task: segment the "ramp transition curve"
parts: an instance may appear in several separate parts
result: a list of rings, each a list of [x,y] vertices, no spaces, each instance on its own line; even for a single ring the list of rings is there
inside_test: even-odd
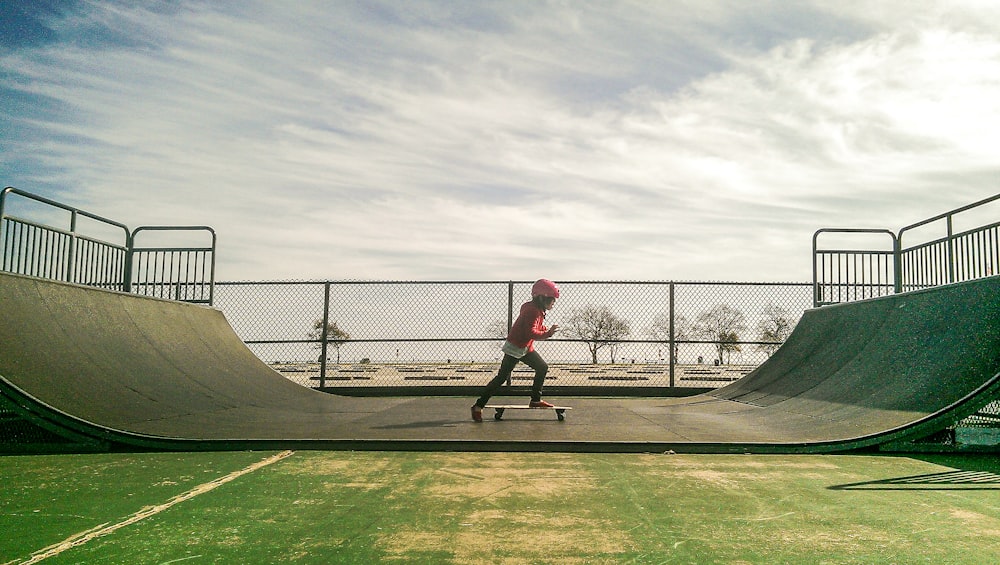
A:
[[[1000,277],[807,311],[785,344],[764,364],[738,382],[706,394],[681,398],[577,398],[560,401],[576,408],[564,423],[549,418],[472,422],[468,414],[473,397],[351,398],[321,393],[290,382],[255,357],[216,309],[9,274],[0,272],[0,409],[77,449],[143,449],[188,450],[308,448],[327,449],[451,449],[480,450],[743,452],[842,452],[923,437],[950,426],[996,398],[1000,386]],[[41,447],[30,442],[19,448],[30,451]]]

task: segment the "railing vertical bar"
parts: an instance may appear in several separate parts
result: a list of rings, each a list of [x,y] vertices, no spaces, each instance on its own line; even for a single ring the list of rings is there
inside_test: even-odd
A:
[[[150,295],[159,297],[162,293],[162,289],[159,285],[158,281],[162,280],[161,264],[163,259],[161,253],[151,252],[150,255],[153,267],[149,283]]]
[[[86,241],[87,255],[87,259],[79,266],[87,270],[87,284],[94,286],[100,286],[99,269],[100,254],[96,248],[89,241]]]
[[[149,295],[150,291],[149,287],[150,275],[152,267],[152,262],[156,259],[148,253],[144,252],[142,255],[145,260],[145,271],[143,279],[143,294]]]
[[[1000,265],[997,260],[997,253],[1000,248],[997,239],[999,233],[996,227],[995,227],[989,231],[992,236],[990,239],[991,248],[990,255],[990,266],[989,275],[992,276],[997,274],[997,266]]]
[[[205,295],[205,287],[207,256],[206,252],[199,252],[200,262],[196,264],[196,268],[200,268],[200,272],[196,274],[196,280],[199,281],[199,285],[198,294],[200,299],[204,299]]]
[[[189,299],[192,294],[190,290],[189,285],[191,281],[191,269],[192,251],[189,250],[185,251],[184,272],[184,281],[185,287],[184,298]]]
[[[27,269],[29,274],[37,277],[38,271],[39,253],[37,247],[39,229],[33,227],[29,232],[29,237],[27,253],[29,259]]]
[[[26,272],[27,260],[26,256],[27,252],[26,243],[27,239],[27,235],[26,233],[30,226],[22,225],[18,231],[18,251],[15,263],[15,269],[19,272]]]
[[[30,237],[31,226],[24,226],[21,237],[21,247],[19,251],[18,271],[30,274],[31,257],[30,256]]]
[[[2,224],[3,231],[3,235],[2,250],[2,256],[0,256],[2,264],[0,267],[5,271],[10,271],[11,269],[9,264],[9,260],[13,253],[11,250],[11,231],[15,223],[11,221],[7,221]]]
[[[96,258],[95,264],[98,272],[97,276],[100,281],[100,286],[104,288],[110,288],[109,266],[108,255],[108,249],[94,245],[94,249]]]
[[[47,257],[51,258],[54,250],[53,243],[55,234],[50,230],[46,230],[43,234],[43,241],[42,246],[43,250],[43,254]],[[51,260],[45,260],[42,270],[42,276],[46,278],[52,278]]]

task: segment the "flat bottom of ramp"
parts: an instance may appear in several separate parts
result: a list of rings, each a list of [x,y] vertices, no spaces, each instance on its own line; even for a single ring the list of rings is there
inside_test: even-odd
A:
[[[226,422],[243,422],[240,427],[212,425],[211,419],[198,414],[185,418],[130,423],[127,428],[147,437],[184,438],[182,444],[201,444],[197,449],[293,448],[389,450],[422,450],[660,452],[665,451],[726,453],[823,451],[802,447],[813,439],[809,432],[816,420],[802,416],[797,423],[792,415],[780,428],[760,421],[754,407],[705,395],[679,398],[549,398],[561,405],[573,405],[573,417],[557,422],[555,418],[483,418],[483,422],[472,421],[470,410],[474,398],[442,397],[390,398],[337,398],[338,410],[255,413],[227,414]],[[497,404],[522,404],[520,398],[495,398]]]

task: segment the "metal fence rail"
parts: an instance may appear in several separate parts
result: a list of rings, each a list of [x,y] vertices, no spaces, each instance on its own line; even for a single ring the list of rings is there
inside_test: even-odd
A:
[[[132,231],[124,224],[33,194],[7,186],[0,193],[0,267],[3,271],[127,292],[185,301],[211,304],[213,299],[216,237],[214,230],[205,226],[143,226]],[[150,233],[186,233],[189,239],[203,233],[209,236],[204,245],[134,245],[137,238],[148,238]],[[21,207],[25,213],[16,215],[11,209]]]
[[[32,194],[9,187],[0,192],[0,266],[4,271],[118,290],[126,289],[125,263],[130,237],[128,228],[123,224]],[[10,195],[15,195],[64,213],[62,217],[66,222],[60,227],[34,221],[8,213]],[[116,241],[89,236],[80,232],[80,218],[89,219],[111,233],[120,232],[120,238]]]
[[[954,233],[954,222],[957,215],[1000,199],[999,195],[969,206],[902,228],[899,233],[900,243],[907,233],[921,227],[944,223],[946,233],[942,237],[906,248],[901,246],[900,252],[902,271],[902,290],[912,290],[996,275],[1000,259],[1000,245],[998,241],[998,222]]]
[[[499,347],[521,304],[530,298],[531,281],[323,281],[319,282],[221,282],[216,284],[216,306],[222,309],[238,334],[259,357],[299,384],[311,387],[353,389],[354,393],[389,387],[482,386],[494,375],[501,356]],[[606,388],[639,387],[717,387],[738,379],[761,363],[780,345],[810,303],[810,283],[560,281],[562,295],[546,322],[560,324],[561,332],[538,347],[550,365],[549,386]],[[586,340],[583,330],[602,322],[617,321],[618,332]],[[514,381],[531,379],[527,368],[515,370]]]
[[[216,232],[208,226],[144,226],[132,231],[132,247],[130,251],[131,292],[156,297],[188,302],[211,304],[213,300],[214,286]],[[202,232],[207,238],[208,244],[200,247],[190,246],[183,247],[147,246],[138,246],[139,235],[152,232]]]
[[[854,300],[858,300],[893,294],[897,285],[896,276],[899,271],[897,263],[898,240],[891,231],[878,229],[825,228],[814,233],[813,240],[814,307]],[[827,248],[823,246],[823,238],[831,234],[842,234],[887,236],[888,240],[881,237],[882,248],[848,249],[840,247]]]
[[[813,238],[813,272],[814,306],[818,306],[920,289],[995,275],[1000,267],[1000,223],[990,218],[997,212],[986,207],[1000,199],[1000,194],[904,227],[896,233],[885,229],[826,228],[816,231]],[[833,234],[869,237],[873,235],[886,236],[878,245],[827,247],[822,242]],[[962,230],[956,229],[956,220],[975,217],[985,215],[988,221],[978,220],[979,225]]]

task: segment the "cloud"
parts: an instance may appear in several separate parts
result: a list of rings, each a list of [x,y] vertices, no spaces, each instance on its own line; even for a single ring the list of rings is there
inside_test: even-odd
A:
[[[998,112],[1000,43],[989,6],[924,3],[905,11],[862,4],[621,3],[607,4],[429,2],[345,4],[248,2],[233,6],[181,2],[162,11],[120,3],[84,3],[57,15],[38,15],[52,35],[18,45],[0,55],[0,71],[5,76],[1,162],[15,184],[132,224],[209,224],[218,230],[220,279],[381,278],[434,279],[602,278],[636,279],[808,280],[810,239],[817,227],[850,225],[894,228],[995,193]]]

